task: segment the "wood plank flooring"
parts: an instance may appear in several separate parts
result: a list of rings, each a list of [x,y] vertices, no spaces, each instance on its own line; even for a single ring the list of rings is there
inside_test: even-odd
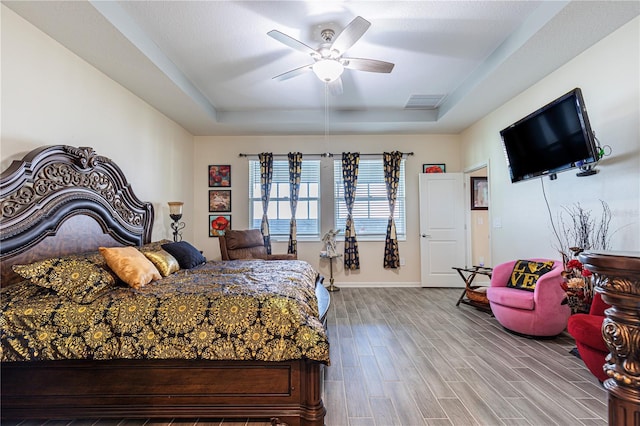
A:
[[[331,347],[331,366],[325,369],[324,403],[327,409],[326,426],[354,426],[531,425],[607,425],[607,393],[579,359],[568,353],[575,343],[567,333],[551,340],[526,339],[506,332],[491,315],[465,305],[454,307],[462,289],[378,288],[345,288],[333,294],[328,319]],[[78,419],[66,420],[3,422],[6,426],[82,426],[87,425],[206,426],[268,426],[270,421],[249,421],[202,419]]]

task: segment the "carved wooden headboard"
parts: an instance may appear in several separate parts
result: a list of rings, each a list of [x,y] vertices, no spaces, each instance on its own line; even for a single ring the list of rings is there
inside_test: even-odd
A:
[[[12,283],[17,279],[11,268],[13,264],[31,262],[49,257],[94,251],[100,246],[129,245],[140,245],[150,242],[154,216],[152,204],[140,201],[134,194],[120,168],[109,158],[97,155],[92,148],[55,145],[38,148],[28,154],[20,161],[15,161],[0,176],[0,275],[2,287]]]

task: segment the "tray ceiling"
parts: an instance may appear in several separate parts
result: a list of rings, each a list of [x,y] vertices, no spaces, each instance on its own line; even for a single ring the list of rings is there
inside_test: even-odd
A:
[[[356,1],[347,2],[309,1],[2,1],[11,9],[195,135],[268,134],[320,134],[325,132],[325,105],[329,113],[330,132],[343,134],[422,133],[458,133],[568,61],[639,14],[640,2],[608,1]],[[266,35],[274,28],[316,49],[322,41],[319,33],[328,27],[338,32],[358,15],[371,22],[371,27],[348,51],[348,56],[383,60],[396,64],[390,75],[347,70],[342,75],[344,91],[340,96],[326,95],[324,84],[311,72],[280,82],[271,77],[312,62],[308,55],[292,49]]]

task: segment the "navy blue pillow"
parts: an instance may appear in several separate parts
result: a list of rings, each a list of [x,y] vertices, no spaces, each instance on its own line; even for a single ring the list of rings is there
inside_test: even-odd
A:
[[[205,258],[200,251],[187,242],[183,241],[164,244],[161,247],[175,258],[182,269],[190,269],[206,262]]]

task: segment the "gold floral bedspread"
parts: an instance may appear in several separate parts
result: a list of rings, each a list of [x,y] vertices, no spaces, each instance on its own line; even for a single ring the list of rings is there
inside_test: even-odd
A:
[[[25,281],[2,290],[0,323],[1,361],[80,359],[191,359],[280,361],[304,358],[329,363],[329,345],[325,331],[319,319],[315,287],[316,273],[308,263],[301,261],[253,261],[210,262],[189,270],[182,270],[137,290],[124,286],[114,286],[90,304],[78,304],[49,290]]]

